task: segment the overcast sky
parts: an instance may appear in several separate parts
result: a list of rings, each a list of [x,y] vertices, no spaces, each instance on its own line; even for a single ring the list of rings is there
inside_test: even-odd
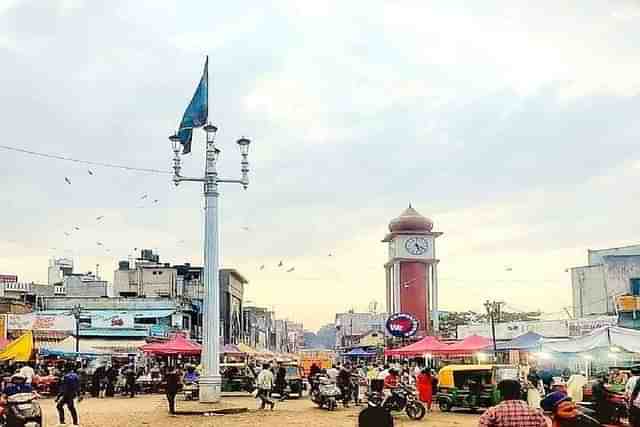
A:
[[[246,2],[111,1],[105,2],[0,0],[0,102],[1,144],[83,159],[169,170],[171,157],[167,136],[174,131],[200,77],[205,54],[210,55],[210,118],[219,128],[222,175],[239,176],[240,156],[234,140],[243,135],[252,138],[250,189],[222,187],[222,264],[237,269],[250,280],[247,298],[313,328],[332,320],[337,311],[366,308],[372,299],[384,304],[384,236],[388,222],[411,203],[445,234],[438,241],[442,309],[480,309],[485,298],[503,299],[513,310],[540,309],[557,315],[571,303],[568,267],[586,263],[586,249],[637,243],[640,232],[640,2],[634,1],[529,2],[385,1],[300,1]],[[156,249],[164,261],[202,263],[202,201],[200,185],[172,186],[170,176],[91,167],[0,150],[0,273],[15,273],[24,281],[45,281],[48,257],[72,255],[80,271],[99,270],[110,281],[118,262],[143,247]],[[197,132],[192,155],[185,157],[183,173],[195,175],[203,168],[203,137]]]

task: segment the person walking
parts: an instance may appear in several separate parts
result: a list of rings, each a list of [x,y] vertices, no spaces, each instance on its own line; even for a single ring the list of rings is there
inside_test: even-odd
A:
[[[521,400],[521,387],[519,382],[514,380],[503,380],[498,385],[498,389],[504,400],[497,405],[490,408],[480,417],[478,427],[547,427],[547,421],[541,410],[530,408],[527,403]]]
[[[126,381],[127,393],[129,394],[130,398],[134,398],[136,393],[136,373],[134,369],[133,365],[129,365],[124,374]]]
[[[421,372],[416,379],[416,383],[420,401],[424,403],[427,407],[427,411],[431,411],[433,396],[433,381],[430,370],[425,368]]]
[[[627,382],[625,388],[625,394],[629,403],[629,422],[631,427],[640,427],[640,366],[633,366],[631,369],[631,377]]]
[[[169,413],[174,416],[175,413],[175,402],[176,396],[179,391],[182,384],[181,375],[177,368],[174,365],[165,376],[166,384],[166,395],[169,407]]]
[[[68,372],[64,375],[59,385],[58,394],[56,401],[56,407],[58,412],[60,424],[65,425],[65,419],[64,406],[66,405],[71,415],[74,427],[78,425],[78,415],[74,404],[74,400],[78,395],[80,387],[80,382],[79,377],[75,371],[75,366],[71,363],[67,369]]]
[[[269,364],[264,364],[262,369],[258,375],[256,382],[257,383],[258,391],[257,397],[261,400],[261,409],[265,409],[266,405],[270,405],[272,411],[274,408],[275,404],[270,398],[270,394],[274,384],[274,380],[273,373],[271,372]]]
[[[286,400],[288,396],[286,390],[287,386],[286,375],[286,369],[282,366],[280,366],[277,371],[275,379],[275,384],[274,391],[279,394],[281,402],[282,401]]]

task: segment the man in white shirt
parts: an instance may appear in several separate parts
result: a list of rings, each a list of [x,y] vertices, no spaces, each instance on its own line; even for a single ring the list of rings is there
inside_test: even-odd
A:
[[[270,394],[273,387],[274,382],[274,378],[273,374],[269,368],[269,364],[264,364],[262,369],[258,375],[256,380],[256,384],[258,389],[257,397],[261,399],[261,409],[265,409],[266,405],[270,405],[271,409],[273,411],[275,404],[270,398]]]
[[[332,367],[326,371],[328,377],[332,383],[336,383],[338,375],[339,375],[339,370],[338,370],[336,365],[332,365]]]
[[[378,380],[382,380],[384,381],[389,374],[390,367],[388,366],[390,365],[384,365],[383,369],[380,372],[378,376]]]
[[[635,366],[631,368],[632,377],[627,381],[625,388],[625,394],[629,402],[629,420],[631,427],[636,427],[640,426],[640,393],[636,393],[634,396],[634,391],[638,383],[640,376],[640,366]]]
[[[20,369],[19,373],[26,378],[26,384],[32,384],[33,377],[35,376],[35,372],[33,368],[27,364],[26,364]]]

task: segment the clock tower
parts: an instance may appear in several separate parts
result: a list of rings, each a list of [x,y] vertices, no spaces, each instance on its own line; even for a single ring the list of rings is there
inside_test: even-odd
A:
[[[444,233],[433,231],[433,222],[420,214],[410,205],[399,217],[392,220],[389,225],[389,232],[383,241],[388,244],[389,252],[388,261],[385,265],[386,275],[386,306],[389,314],[402,313],[410,314],[419,321],[417,337],[423,337],[427,335],[437,335],[438,327],[438,279],[437,266],[439,261],[436,257],[435,240]]]

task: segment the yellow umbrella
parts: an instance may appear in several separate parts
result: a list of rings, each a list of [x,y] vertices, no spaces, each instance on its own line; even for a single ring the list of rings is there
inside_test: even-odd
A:
[[[33,347],[33,336],[32,331],[29,331],[7,345],[7,346],[0,354],[0,361],[14,360],[20,362],[28,362],[31,358]]]

